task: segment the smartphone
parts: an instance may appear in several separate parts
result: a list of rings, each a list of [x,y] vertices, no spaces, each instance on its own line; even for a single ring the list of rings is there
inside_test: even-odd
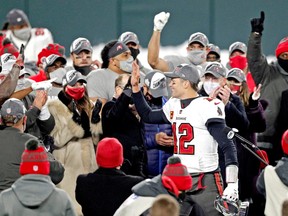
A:
[[[21,44],[19,55],[20,53],[21,55],[24,63],[24,48],[25,48],[23,44]]]

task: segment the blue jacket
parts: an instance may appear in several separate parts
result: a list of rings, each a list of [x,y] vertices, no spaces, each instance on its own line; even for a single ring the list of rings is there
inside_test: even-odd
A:
[[[153,177],[157,175],[162,173],[163,170],[167,163],[167,159],[171,156],[173,155],[173,147],[168,147],[162,146],[156,143],[155,136],[156,134],[160,132],[164,132],[168,135],[172,136],[172,131],[171,124],[152,124],[144,123],[144,141],[147,152],[148,164],[147,168],[149,177]],[[161,109],[167,100],[166,98],[162,97],[162,105],[158,105],[152,104],[147,101],[151,108],[154,109]]]

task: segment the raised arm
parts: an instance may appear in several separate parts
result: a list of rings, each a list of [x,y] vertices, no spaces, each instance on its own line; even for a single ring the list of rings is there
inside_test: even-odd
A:
[[[153,69],[157,69],[163,71],[168,71],[169,69],[167,62],[163,59],[159,58],[160,44],[161,32],[168,20],[170,15],[170,13],[169,13],[162,12],[154,16],[154,26],[153,33],[149,42],[148,47],[148,62]]]

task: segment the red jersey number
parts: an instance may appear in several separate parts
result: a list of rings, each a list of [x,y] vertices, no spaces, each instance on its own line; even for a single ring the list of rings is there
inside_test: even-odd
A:
[[[194,135],[193,128],[189,123],[181,123],[178,128],[178,132],[180,136],[178,141],[177,139],[176,132],[177,128],[176,127],[176,123],[174,122],[172,126],[174,142],[174,153],[177,154],[185,154],[194,155],[194,145],[189,145],[190,142],[194,139]],[[178,147],[179,145],[179,149],[178,151]]]

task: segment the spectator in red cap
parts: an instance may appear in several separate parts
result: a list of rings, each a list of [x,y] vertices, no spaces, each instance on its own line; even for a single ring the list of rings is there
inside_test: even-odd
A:
[[[10,40],[9,38],[5,38],[2,43],[2,47],[0,46],[1,47],[0,50],[0,55],[4,54],[5,53],[10,53],[12,54],[17,58],[19,54],[19,51],[15,46]]]
[[[180,209],[181,215],[204,215],[203,211],[200,206],[191,199],[186,197],[186,193],[192,186],[192,178],[188,172],[187,167],[181,163],[181,159],[177,156],[173,156],[168,159],[167,164],[162,174],[159,175],[151,179],[143,181],[133,187],[132,190],[133,194],[123,203],[115,213],[114,216],[125,216],[142,215],[140,214],[146,215],[158,195],[163,194],[169,195],[180,202]]]
[[[257,180],[257,188],[260,193],[266,197],[265,215],[270,216],[281,216],[282,204],[287,198],[288,188],[288,130],[286,130],[282,137],[281,143],[284,156],[280,159],[275,167],[269,165],[264,169],[260,175]]]
[[[62,45],[56,43],[52,44],[49,44],[45,49],[44,47],[40,53],[39,51],[37,63],[36,64],[39,69],[39,71],[36,75],[28,77],[31,79],[37,82],[43,81],[51,78],[48,76],[47,71],[45,71],[47,64],[45,65],[46,59],[49,56],[53,54],[58,56],[62,58],[62,67],[66,65],[65,50],[65,49]],[[50,70],[54,68],[52,68],[48,71],[51,72],[55,70],[59,68],[55,67],[54,70]],[[64,58],[65,60],[65,61],[63,60]],[[63,77],[64,73],[62,76]]]
[[[20,170],[21,177],[9,188],[1,192],[0,197],[0,215],[52,215],[50,216],[57,215],[76,216],[76,214],[71,201],[67,193],[63,190],[59,189],[52,183],[51,179],[48,175],[50,172],[50,165],[45,148],[39,144],[37,140],[29,139],[25,145],[25,149],[21,157]]]
[[[271,163],[275,165],[276,161],[281,158],[281,145],[279,142],[280,138],[278,137],[275,125],[280,108],[281,93],[285,90],[287,90],[288,76],[288,38],[286,37],[280,41],[275,51],[277,61],[268,64],[267,60],[262,52],[261,42],[262,40],[262,34],[264,27],[265,14],[262,10],[260,18],[253,18],[251,21],[251,26],[252,28],[248,44],[248,48],[247,55],[248,63],[251,73],[256,85],[262,84],[261,94],[261,98],[267,100],[268,106],[264,113],[267,123],[266,129],[263,133],[259,133],[257,137],[257,142],[259,147],[267,151]]]
[[[99,169],[92,173],[85,175],[79,175],[77,179],[76,194],[76,198],[78,202],[82,207],[82,211],[85,216],[95,216],[93,215],[102,216],[113,215],[114,213],[121,204],[131,193],[131,188],[144,179],[141,177],[127,175],[119,169],[123,162],[123,148],[121,143],[115,138],[104,138],[98,143],[96,151],[96,159]]]

